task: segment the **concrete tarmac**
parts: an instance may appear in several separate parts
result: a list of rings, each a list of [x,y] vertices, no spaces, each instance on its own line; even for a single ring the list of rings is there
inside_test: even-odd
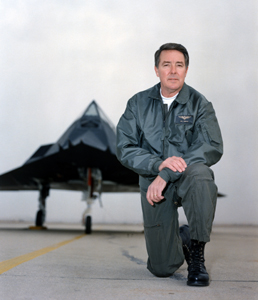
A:
[[[92,235],[85,235],[80,225],[58,224],[47,224],[47,230],[31,230],[27,228],[32,224],[20,223],[8,223],[0,222],[0,300],[19,299],[30,300],[87,299],[177,299],[206,300],[220,299],[249,300],[258,299],[258,226],[215,226],[212,233],[211,242],[207,244],[205,254],[206,266],[211,278],[211,283],[209,287],[190,287],[186,286],[187,274],[187,268],[186,263],[172,276],[168,278],[155,278],[146,268],[147,257],[142,225],[94,225]]]

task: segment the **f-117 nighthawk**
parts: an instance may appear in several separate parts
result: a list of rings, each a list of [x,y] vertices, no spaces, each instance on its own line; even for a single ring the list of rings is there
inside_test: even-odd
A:
[[[83,217],[86,233],[91,233],[91,220],[90,211],[92,202],[99,197],[102,192],[138,192],[139,190],[137,174],[121,165],[116,156],[116,139],[115,128],[94,100],[92,101],[81,117],[72,124],[59,139],[56,143],[41,146],[22,166],[6,173],[0,175],[0,191],[39,190],[39,210],[37,211],[35,223],[36,226],[43,226],[46,214],[46,198],[48,197],[50,189],[70,190],[83,192],[83,198],[87,203],[88,206]]]

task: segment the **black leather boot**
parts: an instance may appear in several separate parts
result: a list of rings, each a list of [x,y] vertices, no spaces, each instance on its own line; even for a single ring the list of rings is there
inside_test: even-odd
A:
[[[200,242],[196,240],[191,240],[191,246],[190,263],[188,267],[188,278],[187,285],[192,286],[208,286],[209,284],[209,276],[204,265],[205,260],[204,257],[204,250],[205,244],[204,242]]]
[[[190,253],[191,243],[189,227],[188,225],[184,225],[179,228],[179,230],[180,236],[182,240],[183,254],[184,252],[185,259],[188,265],[189,265],[190,261]]]

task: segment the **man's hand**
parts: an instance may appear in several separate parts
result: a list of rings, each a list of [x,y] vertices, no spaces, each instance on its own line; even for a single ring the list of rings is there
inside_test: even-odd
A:
[[[167,182],[159,176],[157,176],[155,180],[152,182],[148,188],[146,197],[148,202],[152,205],[154,205],[154,203],[157,203],[164,199],[164,196],[162,196],[162,192],[166,186]],[[164,168],[168,168],[175,172],[177,171],[181,173],[182,172],[186,169],[187,165],[184,160],[184,159],[180,157],[172,156],[163,161],[159,167],[159,171],[160,171]]]
[[[157,176],[155,180],[152,182],[148,188],[146,197],[148,202],[152,205],[154,205],[154,202],[157,203],[164,199],[164,196],[162,196],[162,192],[166,186],[166,181],[159,176]]]
[[[188,166],[187,165],[184,160],[184,159],[180,157],[172,156],[163,161],[159,167],[159,171],[160,171],[164,168],[168,168],[175,172],[177,171],[181,173],[182,172],[186,170],[184,169]]]

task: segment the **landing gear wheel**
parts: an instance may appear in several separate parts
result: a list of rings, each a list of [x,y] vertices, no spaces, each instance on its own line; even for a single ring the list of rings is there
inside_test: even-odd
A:
[[[92,231],[91,228],[92,223],[91,216],[87,216],[85,220],[85,233],[87,234],[91,234]]]
[[[43,226],[45,217],[44,216],[44,212],[41,210],[40,209],[37,213],[36,218],[35,225],[40,227]]]

